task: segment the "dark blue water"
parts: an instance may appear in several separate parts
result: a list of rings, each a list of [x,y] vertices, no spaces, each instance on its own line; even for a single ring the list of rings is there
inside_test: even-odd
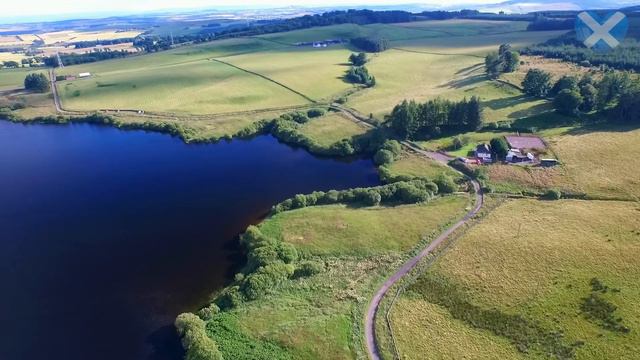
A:
[[[317,158],[304,151],[286,146],[267,136],[212,145],[186,145],[179,140],[165,135],[85,125],[56,126],[22,125],[0,121],[0,350],[0,360],[42,359],[80,360],[174,359],[181,356],[171,324],[178,313],[197,309],[213,291],[221,287],[243,261],[235,237],[250,224],[259,221],[273,204],[297,193],[375,185],[378,180],[373,164],[368,160],[341,161]]]

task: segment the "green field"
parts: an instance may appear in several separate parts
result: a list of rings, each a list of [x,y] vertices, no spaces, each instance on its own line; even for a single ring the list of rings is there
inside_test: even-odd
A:
[[[224,40],[178,48],[164,52],[96,63],[65,67],[60,73],[68,76],[90,71],[93,76],[89,79],[63,82],[59,84],[63,105],[68,110],[126,109],[182,115],[198,115],[243,112],[306,105],[312,101],[327,102],[339,97],[353,87],[341,78],[348,68],[345,63],[350,52],[346,45],[337,45],[322,49],[294,46],[298,42],[332,39],[347,39],[359,36],[377,35],[390,39],[392,46],[413,51],[440,52],[438,41],[458,44],[461,55],[438,55],[393,49],[374,56],[368,67],[378,81],[377,86],[354,96],[348,105],[366,114],[372,113],[379,118],[390,111],[393,106],[405,98],[426,99],[444,95],[458,97],[478,95],[487,101],[487,120],[493,121],[517,117],[533,109],[538,112],[543,110],[545,104],[520,97],[511,90],[500,89],[486,80],[482,73],[482,54],[509,40],[514,34],[499,34],[497,23],[488,21],[444,21],[393,25],[377,24],[364,26],[349,24],[315,28],[253,37]],[[523,45],[553,36],[557,33],[522,33],[523,23],[506,21],[502,32],[515,31]],[[479,40],[485,42],[482,49],[468,49]]]
[[[428,204],[395,207],[355,208],[340,206],[311,207],[282,213],[267,220],[259,226],[264,234],[292,243],[305,258],[323,263],[325,271],[312,277],[288,280],[258,301],[251,301],[217,315],[208,321],[207,327],[209,334],[217,343],[225,359],[345,359],[362,358],[364,354],[361,330],[361,320],[367,298],[381,279],[400,264],[407,252],[415,247],[424,237],[439,231],[441,227],[461,216],[469,202],[467,196],[452,196],[434,200]]]
[[[576,359],[632,359],[640,350],[640,338],[636,329],[640,324],[640,310],[636,305],[640,290],[637,280],[640,270],[636,260],[640,253],[640,220],[637,203],[628,202],[594,202],[574,201],[544,202],[532,200],[507,201],[458,240],[454,246],[405,293],[392,314],[392,322],[402,358],[419,359],[428,349],[435,359],[454,358],[545,358],[548,351],[572,348]],[[591,283],[594,277],[614,291],[599,292],[598,296],[618,307],[613,315],[632,331],[625,333],[605,329],[580,310],[585,297],[593,292]],[[542,340],[545,334],[562,333],[553,340]],[[521,325],[504,328],[508,321],[517,321]],[[518,351],[516,344],[528,353]]]
[[[403,176],[423,178],[433,180],[442,174],[447,174],[456,179],[462,177],[459,173],[446,166],[417,154],[413,153],[404,153],[400,158],[392,163],[388,168],[393,176]]]
[[[361,135],[366,133],[367,129],[363,126],[338,114],[334,113],[330,113],[320,118],[314,119],[302,126],[301,133],[310,138],[322,146],[328,147],[344,139],[350,139],[355,136]]]
[[[23,89],[25,77],[29,74],[33,72],[42,72],[46,74],[47,72],[46,70],[42,70],[22,69],[0,69],[0,91],[8,90]]]

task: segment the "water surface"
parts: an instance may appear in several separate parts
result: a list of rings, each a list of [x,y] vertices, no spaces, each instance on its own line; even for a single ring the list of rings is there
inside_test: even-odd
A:
[[[373,164],[367,160],[341,161],[315,157],[302,150],[289,147],[268,136],[217,144],[189,145],[166,135],[87,125],[50,126],[13,124],[0,120],[0,324],[0,360],[42,359],[79,360],[175,359],[181,356],[170,324],[179,312],[196,310],[213,291],[223,285],[243,261],[235,237],[250,224],[259,221],[273,204],[298,193],[376,185],[378,180]]]

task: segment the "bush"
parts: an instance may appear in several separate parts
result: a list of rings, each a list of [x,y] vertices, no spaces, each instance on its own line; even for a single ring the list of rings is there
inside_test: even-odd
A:
[[[190,313],[183,313],[176,318],[175,325],[186,353],[185,360],[222,360],[223,358],[215,342],[207,336],[204,321],[199,318],[195,315]]]
[[[381,149],[375,154],[374,159],[374,161],[378,166],[391,164],[395,159],[395,158],[394,154],[390,151],[389,150]]]
[[[387,140],[382,144],[381,149],[382,149],[390,151],[394,156],[396,158],[401,155],[402,150],[402,146],[398,141],[394,140]]]
[[[456,183],[452,177],[448,175],[444,174],[441,174],[436,180],[435,182],[441,194],[442,193],[453,193],[457,191],[458,187]]]
[[[260,298],[279,285],[285,280],[291,277],[294,273],[295,269],[293,265],[281,262],[277,262],[260,268],[246,278],[242,285],[242,291],[248,299],[253,300]]]
[[[315,118],[323,116],[326,113],[324,109],[315,108],[307,111],[307,114],[308,118]]]
[[[551,190],[547,190],[544,195],[544,198],[548,200],[559,200],[562,198],[562,194],[559,190],[553,189],[549,189]]]
[[[208,320],[212,318],[212,317],[220,312],[220,308],[214,303],[213,303],[203,308],[198,311],[198,316],[204,320]]]
[[[365,197],[364,201],[366,205],[372,206],[376,206],[380,205],[382,199],[380,193],[372,190],[368,191]]]
[[[324,271],[324,266],[321,262],[313,261],[305,261],[300,263],[295,271],[294,276],[298,278],[301,277],[308,277],[313,276]]]
[[[26,90],[42,93],[48,92],[50,90],[50,86],[48,78],[42,73],[33,73],[28,75],[27,75],[24,81],[24,85]]]

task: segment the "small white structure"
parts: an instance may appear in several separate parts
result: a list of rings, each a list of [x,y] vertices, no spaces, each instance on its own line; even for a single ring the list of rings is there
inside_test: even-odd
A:
[[[78,77],[81,78],[86,78],[91,77],[91,73],[87,72],[83,73],[78,74]]]
[[[520,150],[515,149],[511,149],[508,153],[506,157],[506,161],[510,163],[525,163],[534,162],[536,157],[532,154],[528,152],[525,156]]]

